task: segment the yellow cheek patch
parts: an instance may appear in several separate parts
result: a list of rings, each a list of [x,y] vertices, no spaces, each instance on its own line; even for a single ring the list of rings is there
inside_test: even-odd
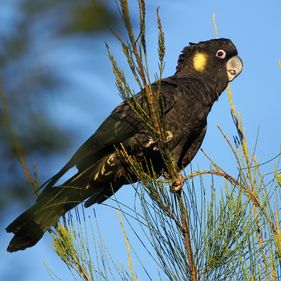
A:
[[[196,52],[193,58],[193,65],[195,70],[201,72],[203,72],[205,69],[207,62],[208,55],[205,53],[201,52],[197,52],[197,54]]]

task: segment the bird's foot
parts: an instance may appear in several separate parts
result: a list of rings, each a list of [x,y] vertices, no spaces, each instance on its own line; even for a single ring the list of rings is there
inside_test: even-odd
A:
[[[157,140],[153,140],[151,137],[148,142],[145,144],[145,148],[151,148],[151,146],[153,151],[157,151],[159,150],[157,146],[156,147]],[[171,131],[167,131],[166,134],[166,140],[164,140],[164,143],[168,143],[173,137],[173,133]]]
[[[158,147],[154,146],[156,143],[156,141],[151,138],[150,138],[148,142],[145,144],[145,148],[149,148],[153,146],[153,150],[156,150],[154,149]]]
[[[171,141],[171,140],[173,137],[173,133],[170,131],[165,132],[167,133],[165,142],[167,142]]]
[[[185,181],[185,177],[180,173],[178,173],[178,174],[173,180],[173,181],[170,191],[173,192],[177,192],[181,190]]]

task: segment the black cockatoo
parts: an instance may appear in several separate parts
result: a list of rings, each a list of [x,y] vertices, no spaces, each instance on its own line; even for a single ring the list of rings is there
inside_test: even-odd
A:
[[[43,234],[55,224],[69,210],[84,201],[86,207],[96,203],[101,203],[109,197],[130,180],[137,181],[136,177],[128,166],[127,162],[118,151],[122,143],[128,154],[135,156],[140,163],[152,163],[154,168],[159,175],[165,170],[165,164],[159,152],[151,142],[151,137],[149,132],[126,101],[117,107],[90,138],[82,145],[65,166],[44,185],[41,193],[38,197],[36,203],[12,222],[5,230],[14,234],[7,250],[12,252],[33,246],[42,238]],[[238,55],[237,50],[230,39],[214,39],[196,44],[192,43],[184,48],[179,58],[175,74],[161,81],[160,93],[163,103],[162,109],[163,123],[169,135],[168,145],[172,156],[179,169],[186,167],[195,156],[202,143],[206,132],[207,122],[207,117],[214,103],[232,80],[239,75],[243,67],[242,61]],[[69,170],[74,167],[78,169],[77,173],[61,185],[55,183]],[[146,107],[142,92],[135,96],[142,105]],[[158,91],[157,82],[151,85],[154,93]]]

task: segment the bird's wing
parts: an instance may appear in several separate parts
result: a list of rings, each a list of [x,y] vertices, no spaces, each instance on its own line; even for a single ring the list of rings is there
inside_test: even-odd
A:
[[[41,188],[53,186],[68,170],[75,166],[81,171],[85,169],[97,161],[103,156],[113,150],[115,145],[132,136],[141,129],[143,125],[137,117],[129,105],[125,102],[121,103],[101,125],[97,130],[75,153],[66,165],[56,174],[41,186]],[[165,94],[163,97],[163,110],[164,114],[172,108],[176,101],[176,87],[177,85],[172,78],[162,79],[161,88]],[[143,94],[139,93],[135,97],[140,104],[143,104]],[[152,89],[157,92],[157,84],[154,83]]]

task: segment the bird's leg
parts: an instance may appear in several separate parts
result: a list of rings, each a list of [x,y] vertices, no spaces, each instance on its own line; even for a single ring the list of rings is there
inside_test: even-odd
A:
[[[185,177],[180,173],[178,173],[177,176],[174,177],[173,180],[172,186],[170,190],[172,192],[177,192],[181,190],[185,181]]]

